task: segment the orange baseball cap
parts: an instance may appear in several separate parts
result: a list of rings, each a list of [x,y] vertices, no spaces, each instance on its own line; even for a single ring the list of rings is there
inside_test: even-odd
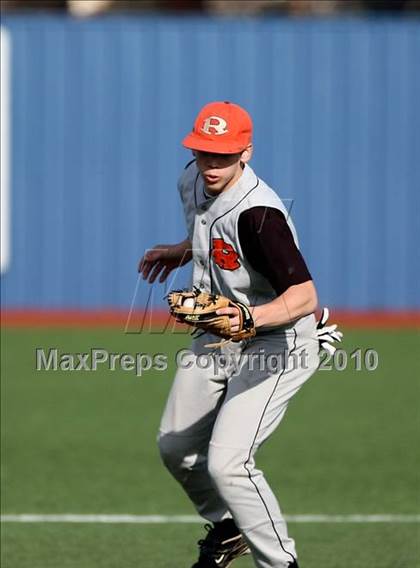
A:
[[[232,154],[242,152],[250,143],[252,139],[252,121],[250,115],[240,106],[225,100],[224,102],[213,102],[204,106],[196,118],[192,132],[185,137],[182,143],[187,148],[206,152],[226,154]]]

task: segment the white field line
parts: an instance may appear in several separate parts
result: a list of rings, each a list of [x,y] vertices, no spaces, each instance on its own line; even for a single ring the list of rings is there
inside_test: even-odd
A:
[[[201,517],[193,515],[137,515],[117,514],[113,515],[109,514],[5,514],[0,517],[1,522],[6,523],[95,523],[122,524],[166,524],[170,523],[181,524],[186,524],[201,523],[205,522]],[[292,523],[357,523],[361,524],[376,523],[420,523],[420,514],[382,514],[362,515],[363,514],[340,515],[301,514],[303,515],[286,515],[286,521]]]

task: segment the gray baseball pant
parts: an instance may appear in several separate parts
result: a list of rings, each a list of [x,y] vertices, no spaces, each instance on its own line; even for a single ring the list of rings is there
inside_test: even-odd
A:
[[[260,568],[285,568],[297,557],[294,540],[288,535],[287,527],[278,503],[262,472],[256,468],[254,458],[256,451],[281,422],[290,400],[319,366],[318,341],[315,336],[315,318],[309,315],[290,328],[261,335],[239,343],[233,343],[216,350],[205,349],[204,344],[215,340],[214,336],[206,334],[193,342],[192,351],[182,356],[161,422],[159,437],[160,452],[165,465],[182,486],[201,516],[212,522],[233,518],[251,549],[256,566]],[[287,457],[278,456],[279,467],[287,467]]]

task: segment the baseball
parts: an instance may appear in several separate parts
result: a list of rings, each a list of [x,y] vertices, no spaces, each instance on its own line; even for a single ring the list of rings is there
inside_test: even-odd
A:
[[[193,308],[195,304],[194,299],[192,298],[186,298],[183,303],[183,307],[188,308]]]

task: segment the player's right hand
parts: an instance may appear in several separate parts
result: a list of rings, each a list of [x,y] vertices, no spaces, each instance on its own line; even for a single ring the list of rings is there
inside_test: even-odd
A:
[[[140,260],[138,267],[138,272],[142,275],[144,280],[148,280],[149,283],[153,283],[159,277],[159,282],[164,282],[172,270],[182,266],[190,260],[191,255],[187,246],[190,243],[185,241],[177,245],[158,245],[148,250]]]

